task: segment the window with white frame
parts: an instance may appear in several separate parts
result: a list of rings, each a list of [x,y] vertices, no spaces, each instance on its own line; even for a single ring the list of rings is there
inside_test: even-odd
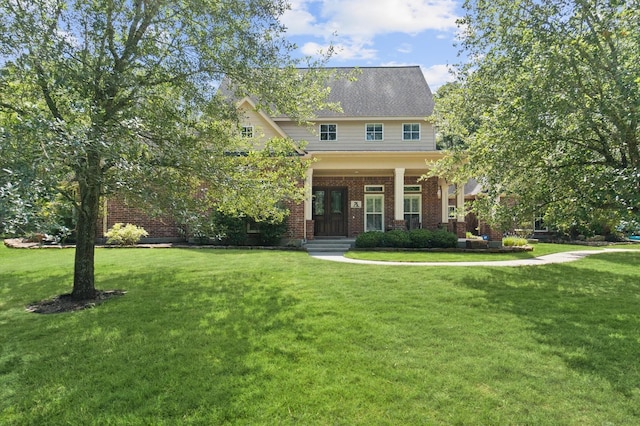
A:
[[[320,124],[319,132],[321,141],[333,141],[337,140],[337,124]]]
[[[420,140],[420,124],[418,123],[407,123],[403,124],[403,140],[407,141],[408,140]]]
[[[365,185],[365,192],[368,193],[383,193],[384,191],[384,185]]]
[[[252,138],[254,134],[254,130],[253,126],[242,126],[241,131],[241,136],[245,138]]]
[[[365,231],[384,231],[384,195],[378,194],[365,194]]]
[[[383,141],[383,123],[368,123],[364,126],[366,127],[365,136],[366,141]]]
[[[421,194],[404,194],[404,218],[406,225],[407,229],[415,229],[420,227],[421,221]]]

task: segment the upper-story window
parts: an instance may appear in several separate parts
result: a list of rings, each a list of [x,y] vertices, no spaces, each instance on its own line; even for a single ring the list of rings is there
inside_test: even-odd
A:
[[[383,141],[383,124],[379,123],[367,123],[366,126],[365,139],[368,141]]]
[[[335,124],[320,124],[320,140],[323,141],[332,141],[337,140],[337,125]]]
[[[403,140],[407,141],[408,140],[420,140],[420,124],[418,123],[407,123],[403,124]]]
[[[254,131],[253,126],[242,126],[241,131],[241,136],[245,138],[252,138],[254,133]]]

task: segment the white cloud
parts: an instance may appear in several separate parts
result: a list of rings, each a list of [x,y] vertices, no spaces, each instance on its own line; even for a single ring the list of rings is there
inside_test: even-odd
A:
[[[282,16],[281,21],[286,26],[288,35],[309,35],[329,39],[335,32],[341,37],[370,40],[377,35],[395,33],[417,34],[426,30],[456,31],[456,0],[348,0],[291,0],[291,9]]]
[[[422,67],[423,74],[432,91],[435,92],[439,87],[448,82],[451,82],[455,80],[454,75],[449,72],[450,67],[447,65],[440,64],[438,65],[434,65],[426,68]]]
[[[413,51],[413,47],[411,44],[407,43],[404,43],[398,47],[397,50],[399,52],[405,54],[411,53]]]

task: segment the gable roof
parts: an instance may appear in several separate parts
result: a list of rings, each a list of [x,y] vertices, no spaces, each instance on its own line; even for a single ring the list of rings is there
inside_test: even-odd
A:
[[[326,84],[331,90],[327,101],[333,103],[339,103],[343,111],[339,112],[328,110],[321,110],[316,113],[316,117],[325,119],[330,118],[360,117],[377,118],[423,118],[433,114],[434,102],[432,93],[419,66],[405,66],[403,67],[352,67],[328,68],[335,71],[335,76]],[[225,96],[231,96],[230,82],[225,77],[218,92]],[[273,119],[285,119],[285,116],[278,116]]]
[[[338,78],[328,82],[331,89],[328,102],[339,102],[343,110],[342,114],[332,111],[318,111],[317,118],[350,117],[425,117],[432,114],[434,106],[433,95],[419,66],[409,66],[405,67],[375,67],[353,68],[338,68],[338,77],[345,73],[355,73],[356,81],[346,78]]]

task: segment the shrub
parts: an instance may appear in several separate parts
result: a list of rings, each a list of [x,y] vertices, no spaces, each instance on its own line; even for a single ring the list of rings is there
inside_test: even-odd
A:
[[[358,248],[369,248],[380,247],[382,244],[382,239],[384,235],[381,231],[370,231],[369,232],[365,232],[358,235],[355,242],[355,246]]]
[[[411,239],[408,232],[403,230],[392,230],[382,234],[383,238],[382,242],[384,247],[402,248],[411,247]]]
[[[456,248],[458,243],[458,239],[456,234],[449,232],[444,229],[440,229],[433,231],[432,248]]]
[[[502,242],[503,246],[508,247],[521,247],[527,245],[527,239],[519,237],[513,236],[508,236],[510,237],[505,237]]]
[[[278,245],[280,242],[282,237],[287,230],[287,224],[286,219],[279,222],[265,222],[259,223],[259,229],[258,240],[259,244],[266,246],[271,246]]]
[[[134,245],[143,237],[148,236],[148,233],[141,227],[128,223],[124,227],[122,223],[116,223],[105,235],[107,238],[107,244],[114,244],[124,246],[129,246]]]
[[[414,229],[409,232],[409,237],[411,241],[411,247],[418,248],[427,248],[432,246],[433,242],[433,232],[427,229]]]
[[[457,247],[457,236],[445,230],[439,230],[415,229],[410,231],[400,230],[389,231],[385,233],[377,231],[361,233],[356,239],[355,247],[360,248],[387,247],[406,248],[453,248]]]
[[[216,211],[212,216],[211,221],[212,230],[216,233],[210,237],[220,240],[221,244],[236,246],[244,245],[248,242],[247,225],[245,218]]]

